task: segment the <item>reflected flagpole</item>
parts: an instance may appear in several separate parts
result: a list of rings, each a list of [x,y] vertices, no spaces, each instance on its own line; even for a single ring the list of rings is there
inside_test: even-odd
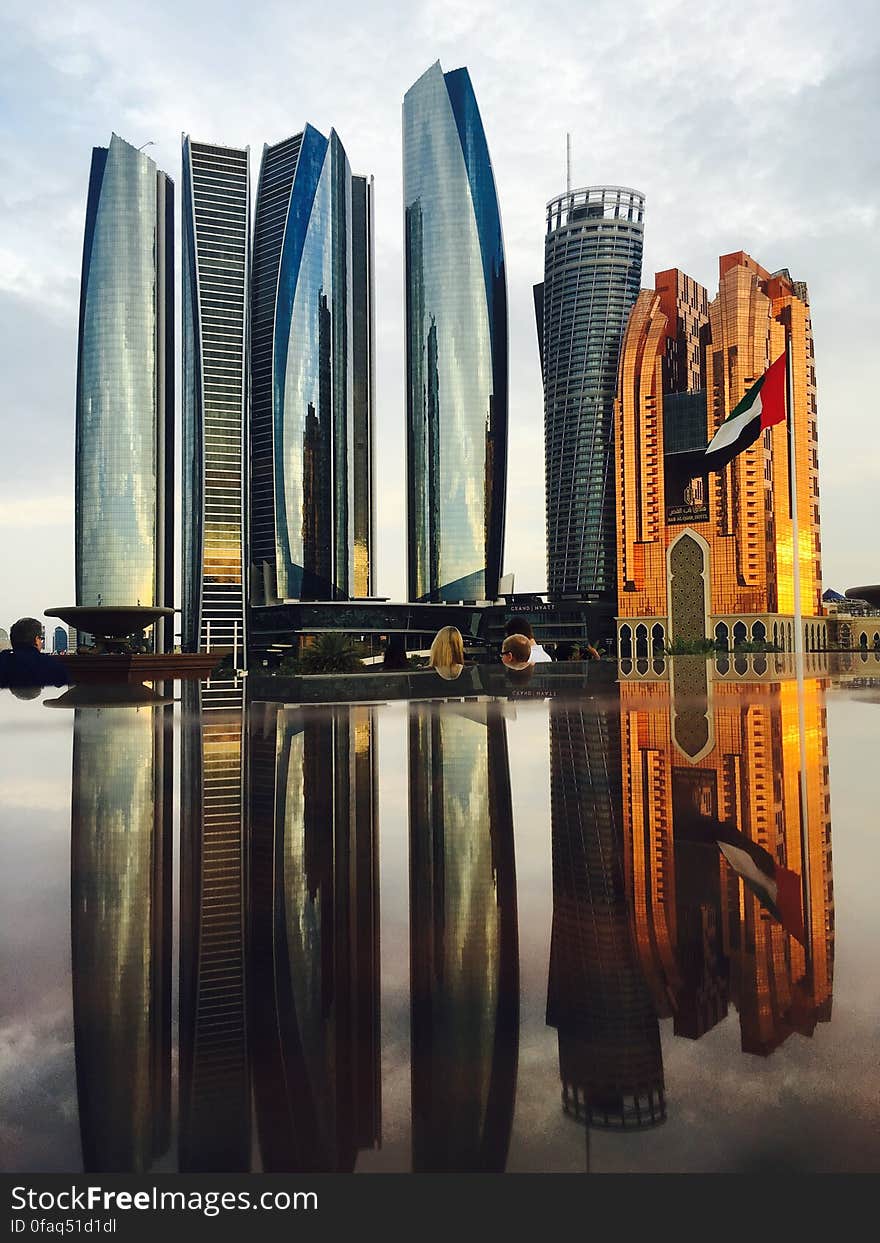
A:
[[[805,667],[801,589],[797,471],[793,386],[792,333],[791,309],[786,327],[786,414],[789,436],[790,505],[792,525],[794,610],[794,644],[798,690],[798,704],[800,791],[800,830],[806,965],[809,974],[812,968],[812,920],[810,874],[805,711]]]

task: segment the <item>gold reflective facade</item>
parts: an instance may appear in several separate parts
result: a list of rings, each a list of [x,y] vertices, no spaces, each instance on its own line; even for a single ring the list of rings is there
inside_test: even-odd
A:
[[[710,639],[727,648],[758,641],[789,651],[793,648],[794,580],[788,424],[772,427],[720,472],[703,472],[702,452],[722,422],[785,346],[786,332],[791,334],[795,441],[793,493],[798,507],[801,602],[806,647],[825,648],[828,636],[822,603],[815,366],[807,289],[784,270],[771,275],[743,251],[721,257],[719,291],[710,303],[705,289],[676,268],[656,274],[654,290],[642,290],[630,316],[622,348],[615,412],[615,454],[618,494],[618,644],[621,657],[646,657],[672,642]]]
[[[795,1031],[807,1036],[831,1015],[834,948],[834,912],[825,687],[820,679],[805,682],[805,797],[802,802],[797,679],[769,671],[766,681],[751,670],[727,682],[716,678],[701,658],[679,658],[676,664],[695,665],[671,679],[624,678],[620,684],[625,872],[638,953],[659,1017],[673,1016],[675,1033],[695,1040],[723,1020],[731,1003],[738,1010],[742,1051],[767,1056]],[[700,815],[733,824],[804,880],[806,946],[791,937],[740,881],[718,850],[687,835],[695,806]]]

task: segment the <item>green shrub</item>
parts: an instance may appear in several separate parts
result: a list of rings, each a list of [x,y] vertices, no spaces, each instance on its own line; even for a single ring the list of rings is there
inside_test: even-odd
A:
[[[327,633],[316,636],[314,642],[308,647],[301,649],[297,662],[297,672],[308,674],[323,673],[353,673],[363,668],[361,657],[363,651],[348,635],[337,633]]]
[[[690,640],[677,639],[665,649],[667,655],[673,656],[686,655],[710,655],[715,653],[716,649],[715,643],[712,639],[703,638]]]

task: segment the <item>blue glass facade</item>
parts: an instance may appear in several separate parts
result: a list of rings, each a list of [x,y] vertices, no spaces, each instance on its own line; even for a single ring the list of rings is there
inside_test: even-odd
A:
[[[94,149],[86,215],[80,307],[76,411],[75,508],[76,599],[78,605],[168,605],[173,603],[173,441],[174,396],[173,275],[173,183],[141,152],[113,134],[109,148]],[[172,644],[171,619],[153,629],[159,649]]]
[[[547,207],[544,284],[535,290],[544,390],[548,590],[553,594],[580,594],[616,607],[616,523],[613,412],[620,349],[629,313],[640,290],[645,197],[632,189],[600,186],[574,190],[550,202]]]
[[[286,599],[336,599],[352,595],[354,524],[353,484],[352,255],[352,179],[347,157],[335,131],[328,139],[308,125],[301,135],[264,150],[257,200],[252,281],[251,582],[253,603],[271,604]]]
[[[406,254],[408,585],[410,600],[495,599],[502,566],[506,477],[508,350],[506,274],[498,203],[490,157],[471,81],[466,68],[444,74],[438,61],[408,90],[403,104]]]
[[[230,646],[239,657],[245,644],[245,606],[244,589],[246,514],[247,303],[250,249],[249,152],[196,142],[187,137],[183,141],[183,546],[183,646],[191,651]]]

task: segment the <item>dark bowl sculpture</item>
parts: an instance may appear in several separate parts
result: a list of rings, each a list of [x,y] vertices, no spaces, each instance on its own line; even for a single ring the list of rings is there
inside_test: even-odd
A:
[[[174,702],[173,697],[160,694],[145,685],[121,683],[122,684],[74,685],[61,696],[43,701],[43,706],[54,708],[102,708],[126,706],[147,707],[165,706]]]
[[[880,584],[873,585],[853,587],[846,590],[845,595],[848,599],[862,601],[864,601],[875,608],[880,608]]]
[[[134,605],[130,606],[64,606],[45,610],[46,617],[57,617],[78,630],[94,637],[96,652],[125,653],[133,651],[132,636],[139,636],[159,618],[172,616],[174,611],[171,607]]]

